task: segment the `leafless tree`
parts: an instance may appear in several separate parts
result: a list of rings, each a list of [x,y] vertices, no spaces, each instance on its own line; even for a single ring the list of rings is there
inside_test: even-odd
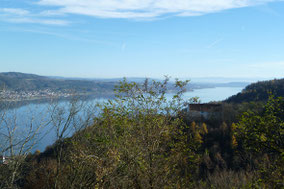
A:
[[[62,188],[59,182],[59,178],[61,177],[62,163],[64,158],[63,151],[65,139],[75,132],[77,132],[84,129],[88,126],[92,124],[95,110],[95,106],[91,103],[81,100],[78,96],[74,95],[69,101],[63,102],[56,100],[51,103],[49,109],[52,128],[55,132],[56,138],[55,148],[56,156],[56,166],[55,177],[53,187],[56,188]]]
[[[15,183],[21,178],[21,170],[26,157],[34,148],[40,139],[40,133],[44,127],[45,127],[50,123],[45,117],[45,111],[36,111],[36,107],[33,107],[33,110],[28,108],[23,111],[19,111],[19,109],[11,107],[9,103],[2,103],[0,114],[0,121],[1,153],[6,154],[9,158],[5,166],[7,171],[5,174],[5,180],[2,179],[1,185],[0,187],[14,188],[16,187]]]

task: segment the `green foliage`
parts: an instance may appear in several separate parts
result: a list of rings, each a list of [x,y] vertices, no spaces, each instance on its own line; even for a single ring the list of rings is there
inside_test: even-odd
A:
[[[284,137],[284,99],[281,97],[276,98],[270,97],[262,112],[261,113],[245,112],[240,121],[237,125],[236,134],[240,143],[246,153],[250,153],[254,159],[254,166],[257,166],[261,175],[261,182],[267,183],[275,187],[283,184],[284,176]]]
[[[263,111],[259,114],[252,112],[248,112],[244,113],[238,124],[237,132],[244,145],[247,150],[252,151],[258,153],[260,152],[265,153],[271,153],[279,155],[283,154],[284,150],[284,141],[283,137],[284,133],[284,99],[279,97],[275,99],[271,97],[268,102],[265,106]]]

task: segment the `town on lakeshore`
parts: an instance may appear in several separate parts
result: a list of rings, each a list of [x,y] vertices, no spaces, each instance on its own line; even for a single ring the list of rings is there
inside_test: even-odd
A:
[[[55,91],[48,89],[43,89],[45,90],[26,91],[20,91],[8,90],[4,90],[0,91],[1,100],[8,101],[14,101],[33,100],[39,99],[58,98],[66,98],[71,96],[72,94],[72,92],[67,90],[59,91]]]

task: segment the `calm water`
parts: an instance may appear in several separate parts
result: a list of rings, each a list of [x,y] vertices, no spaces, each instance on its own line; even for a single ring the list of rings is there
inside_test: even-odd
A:
[[[32,118],[35,125],[46,121],[49,115],[48,110],[48,104],[46,103],[44,104],[31,104],[27,105],[11,110],[9,110],[8,115],[9,120],[10,124],[17,123],[17,132],[16,134],[20,135],[24,135],[27,131],[26,127],[30,125],[30,121]],[[202,103],[213,101],[219,101],[224,100],[229,97],[239,92],[244,88],[228,87],[216,87],[218,88],[213,88],[199,89],[185,93],[184,95],[184,99],[187,100],[193,97],[199,97]],[[38,142],[33,151],[37,149],[43,151],[49,145],[53,144],[56,139],[56,135],[54,130],[51,130],[51,125],[48,125],[45,129],[44,128],[38,138],[41,138],[40,142]],[[5,128],[1,124],[0,132],[5,134]],[[61,102],[59,106],[65,107],[67,102]],[[95,99],[91,101],[93,102],[102,101],[104,99]],[[71,129],[68,133],[69,136],[75,131]],[[12,119],[15,114],[17,118],[16,122]],[[2,142],[0,145],[0,149],[6,144]],[[82,117],[86,116],[83,112],[80,116]],[[49,134],[43,134],[47,132]],[[0,140],[4,141],[4,139],[0,139]]]
[[[187,99],[193,97],[199,97],[202,103],[206,103],[212,101],[221,101],[226,99],[231,96],[236,94],[242,91],[243,88],[237,87],[217,87],[215,88],[211,88],[199,89],[189,92],[185,93],[185,99]]]

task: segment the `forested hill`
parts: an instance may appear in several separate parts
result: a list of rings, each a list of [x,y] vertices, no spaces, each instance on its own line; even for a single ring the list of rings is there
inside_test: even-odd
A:
[[[6,73],[0,73],[0,90],[4,88],[7,90],[22,91],[29,91],[42,90],[49,89],[55,91],[70,90],[78,92],[83,92],[96,93],[99,91],[100,93],[104,92],[105,93],[112,92],[114,87],[118,82],[106,82],[86,80],[82,80],[58,79],[42,76],[32,74],[28,74],[13,72],[8,72]]]
[[[266,101],[271,94],[277,97],[281,96],[284,97],[284,79],[273,79],[275,80],[263,81],[259,82],[248,85],[242,92],[235,95],[227,99],[226,102],[233,103],[249,102],[254,101]]]

